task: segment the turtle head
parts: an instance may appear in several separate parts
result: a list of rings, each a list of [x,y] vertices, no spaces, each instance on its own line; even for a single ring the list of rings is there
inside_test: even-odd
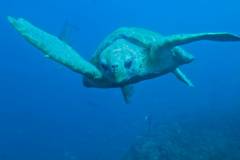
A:
[[[99,61],[99,68],[105,77],[106,78],[113,83],[117,83],[118,84],[126,82],[133,77],[136,70],[136,64],[134,56],[134,54],[129,48],[123,47],[119,47],[119,44],[114,44],[114,45],[107,48],[100,54]]]
[[[132,55],[130,54],[123,54],[121,51],[121,49],[117,50],[113,50],[111,54],[103,54],[101,55],[99,67],[102,72],[106,78],[115,83],[121,83],[130,79],[133,71],[134,70],[133,67],[134,59]]]

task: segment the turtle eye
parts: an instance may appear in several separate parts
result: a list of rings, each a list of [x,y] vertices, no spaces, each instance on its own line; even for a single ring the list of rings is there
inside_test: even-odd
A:
[[[102,63],[101,62],[101,66],[104,70],[108,70],[108,68],[106,64]]]
[[[129,69],[132,65],[132,60],[130,59],[126,61],[125,62],[124,64],[125,68]]]

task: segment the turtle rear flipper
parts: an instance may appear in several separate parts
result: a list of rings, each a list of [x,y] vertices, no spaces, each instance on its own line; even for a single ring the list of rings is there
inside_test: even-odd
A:
[[[229,33],[222,32],[224,33],[218,32],[220,33],[207,33],[189,34],[180,34],[169,36],[165,38],[165,42],[163,44],[164,48],[166,46],[170,47],[174,47],[180,45],[182,45],[196,41],[204,40],[217,41],[224,41],[222,42],[229,41],[240,41],[240,36]]]
[[[29,42],[34,46],[42,51],[46,56],[47,57],[55,61],[64,65],[74,71],[80,73],[85,76],[91,79],[100,79],[102,76],[101,72],[93,65],[87,61],[82,58],[73,48],[66,43],[55,36],[52,35],[36,27],[29,22],[21,18],[17,19],[16,19],[12,17],[8,17],[8,20],[17,31]]]
[[[178,68],[176,68],[173,72],[174,75],[180,80],[186,84],[190,87],[194,87],[194,86],[190,79],[188,79],[186,75]]]
[[[173,54],[176,58],[176,59],[179,63],[180,64],[187,64],[193,61],[194,60],[194,56],[183,49],[179,47],[174,47],[172,50]]]
[[[124,98],[125,103],[129,104],[131,100],[132,94],[133,96],[134,88],[132,85],[127,85],[122,87],[121,86],[121,90]]]

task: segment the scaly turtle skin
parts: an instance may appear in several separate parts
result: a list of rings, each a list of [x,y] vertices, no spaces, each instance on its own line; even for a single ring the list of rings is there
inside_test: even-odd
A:
[[[89,62],[85,60],[69,45],[60,39],[36,27],[29,22],[21,18],[17,19],[8,16],[9,21],[13,26],[26,40],[39,49],[49,58],[68,67],[74,71],[83,75],[83,83],[86,87],[107,88],[121,88],[125,101],[129,102],[133,89],[132,84],[145,80],[154,78],[169,73],[173,73],[180,80],[190,86],[193,86],[192,82],[189,80],[179,68],[179,66],[192,62],[194,57],[178,46],[200,40],[225,41],[240,41],[240,37],[236,35],[228,33],[210,33],[188,34],[183,34],[168,36],[163,36],[157,33],[141,28],[122,28],[118,29],[109,35],[100,45],[97,49],[95,54]]]

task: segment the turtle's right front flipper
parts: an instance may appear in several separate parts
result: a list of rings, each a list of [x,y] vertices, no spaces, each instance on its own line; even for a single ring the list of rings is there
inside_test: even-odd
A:
[[[34,46],[39,49],[48,57],[53,60],[66,66],[72,70],[76,72],[80,73],[88,78],[93,79],[100,79],[102,76],[101,72],[93,65],[87,61],[82,58],[74,49],[64,42],[55,36],[52,35],[36,27],[29,22],[21,18],[17,19],[16,19],[12,17],[8,17],[8,20],[17,31],[29,42]]]
[[[169,36],[165,38],[165,42],[164,43],[160,43],[160,45],[171,47],[176,47],[174,46],[182,45],[193,42],[202,40],[219,41],[225,42],[230,41],[240,41],[240,36],[238,35],[233,34],[224,32],[221,32],[217,33],[207,33],[189,34],[180,34]]]

